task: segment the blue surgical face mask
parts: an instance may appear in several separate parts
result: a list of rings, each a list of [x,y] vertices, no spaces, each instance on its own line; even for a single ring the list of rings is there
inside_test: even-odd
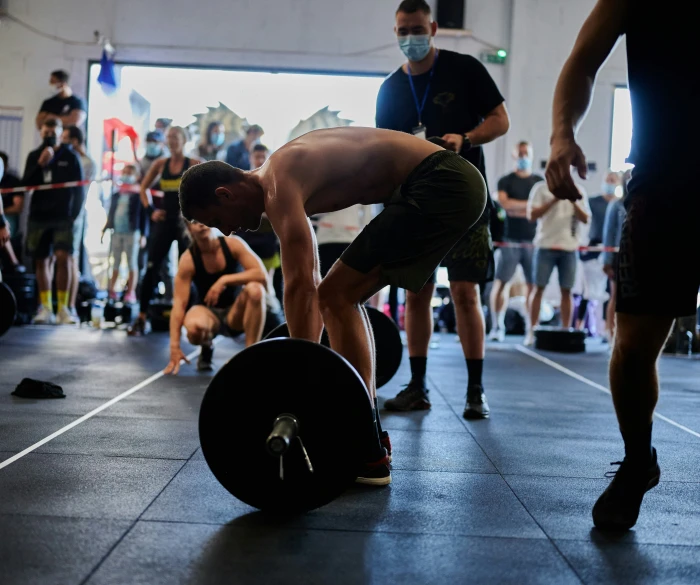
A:
[[[606,195],[615,195],[616,193],[617,186],[618,185],[605,182],[603,184],[603,194]]]
[[[417,62],[423,60],[429,53],[431,45],[431,35],[407,35],[397,37],[398,43],[401,50],[409,61]]]
[[[160,156],[162,152],[162,148],[160,144],[156,143],[150,143],[150,142],[146,144],[146,155],[150,157],[156,157]]]
[[[136,184],[136,176],[131,174],[127,175],[122,175],[121,180],[123,184],[130,185]]]
[[[212,133],[210,136],[210,140],[212,145],[218,147],[223,145],[225,140],[225,135],[221,133]]]
[[[517,160],[517,170],[522,171],[530,171],[532,167],[532,159],[528,157],[519,157]]]

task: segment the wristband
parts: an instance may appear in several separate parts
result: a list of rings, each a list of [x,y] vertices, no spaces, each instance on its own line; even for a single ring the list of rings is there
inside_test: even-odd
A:
[[[0,214],[0,229],[6,227],[7,223],[6,218],[4,214]]]

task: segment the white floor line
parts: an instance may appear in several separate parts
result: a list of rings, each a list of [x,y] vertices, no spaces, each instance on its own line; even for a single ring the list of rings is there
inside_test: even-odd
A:
[[[577,380],[609,395],[611,394],[610,390],[606,387],[591,380],[565,367],[556,362],[545,357],[519,344],[515,346],[516,350],[537,360]],[[700,433],[697,432],[655,411],[654,416],[659,419],[697,438],[700,438]]]
[[[162,369],[160,371],[146,379],[119,395],[65,426],[20,452],[5,460],[0,463],[0,470],[6,467],[64,433],[89,419],[118,402],[142,389],[165,375]],[[187,359],[191,360],[200,353],[199,348],[187,355]]]

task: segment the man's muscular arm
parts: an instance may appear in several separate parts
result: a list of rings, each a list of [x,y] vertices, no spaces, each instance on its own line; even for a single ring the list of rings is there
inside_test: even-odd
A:
[[[555,89],[552,116],[551,155],[545,174],[551,192],[558,198],[574,200],[579,199],[580,195],[571,176],[570,167],[575,165],[581,178],[586,178],[587,167],[585,157],[579,146],[575,143],[575,133],[587,112],[591,102],[595,80],[599,70],[614,48],[620,36],[624,34],[628,8],[628,0],[599,0],[582,27],[573,49],[562,70]]]
[[[272,197],[267,209],[267,215],[279,240],[284,283],[284,306],[290,337],[319,342],[323,326],[319,305],[317,287],[320,282],[320,277],[316,260],[317,246],[312,226],[306,215],[300,193],[287,190]]]
[[[510,125],[510,119],[506,108],[505,103],[501,103],[486,115],[481,123],[474,129],[466,133],[472,146],[477,146],[489,143],[508,132]],[[444,148],[460,153],[464,145],[464,135],[458,134],[445,134],[442,138],[447,144]]]

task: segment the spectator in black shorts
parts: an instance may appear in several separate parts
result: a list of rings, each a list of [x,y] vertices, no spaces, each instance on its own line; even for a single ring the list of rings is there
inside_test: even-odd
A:
[[[75,324],[76,320],[68,309],[72,270],[72,257],[75,253],[77,244],[74,233],[74,224],[82,209],[86,197],[82,186],[56,188],[48,191],[35,191],[31,200],[27,233],[27,252],[34,258],[40,305],[33,323]],[[28,155],[22,181],[25,186],[82,181],[83,173],[80,160],[70,144],[60,144],[59,139],[62,129],[59,118],[48,118],[41,127],[42,145]],[[51,295],[53,275],[51,256],[55,257],[57,304],[58,314],[54,315]]]
[[[186,224],[193,241],[187,251],[181,256],[175,280],[173,306],[170,318],[170,361],[164,373],[178,374],[181,360],[186,359],[180,344],[181,330],[184,325],[189,343],[201,346],[201,351],[197,366],[198,371],[211,370],[213,353],[212,340],[218,334],[233,336],[244,332],[246,347],[260,341],[265,321],[267,276],[261,261],[241,239],[236,237],[224,237],[201,223],[194,222]],[[196,292],[196,302],[189,308],[192,284]]]
[[[49,82],[54,95],[43,102],[36,117],[36,127],[40,130],[44,122],[50,119],[56,119],[60,123],[62,127],[81,126],[84,122],[86,118],[86,107],[84,101],[79,97],[74,94],[71,88],[68,84],[69,80],[69,75],[66,71],[60,70],[56,70],[51,73]]]
[[[505,340],[505,322],[504,291],[514,275],[518,265],[522,267],[527,287],[526,308],[528,315],[530,311],[529,300],[533,289],[532,266],[533,253],[532,242],[535,235],[536,225],[527,219],[526,212],[529,195],[534,185],[544,180],[542,176],[532,173],[533,153],[531,144],[527,141],[522,141],[517,144],[515,153],[516,169],[498,181],[498,199],[506,214],[504,243],[512,243],[513,247],[502,247],[497,254],[495,281],[491,295],[491,314],[492,328],[489,336],[491,340],[501,341]]]
[[[376,126],[413,134],[425,138],[440,137],[446,144],[446,148],[457,152],[474,165],[485,178],[484,154],[481,145],[492,141],[506,133],[509,127],[509,119],[503,97],[485,68],[478,60],[470,56],[436,48],[433,41],[438,25],[432,20],[430,6],[423,0],[404,0],[397,9],[395,29],[400,47],[408,61],[389,76],[381,86],[377,101]],[[445,257],[442,264],[447,267],[456,315],[458,332],[466,360],[469,377],[467,399],[464,416],[468,418],[486,418],[489,412],[482,386],[485,332],[478,284],[492,281],[494,269],[493,251],[489,228],[491,211],[489,199],[482,216]],[[412,377],[410,382],[396,397],[385,402],[385,409],[406,411],[431,408],[425,381],[428,349],[433,328],[431,300],[434,292],[435,274],[417,294],[407,291],[406,310],[406,328]]]
[[[0,242],[0,246],[9,261],[6,263],[3,257],[3,268],[6,273],[15,272],[25,272],[25,268],[19,261],[16,255],[11,240],[19,235],[19,218],[24,205],[24,193],[2,193],[2,202],[4,218],[9,234],[5,243]],[[11,189],[21,186],[21,179],[9,171],[8,162],[8,155],[4,152],[0,151],[0,168],[4,169],[4,173],[0,171],[0,189]]]
[[[593,523],[602,530],[626,530],[635,525],[645,493],[659,483],[660,473],[656,451],[652,446],[652,422],[659,391],[656,364],[676,317],[695,315],[700,277],[697,240],[697,219],[700,215],[696,169],[688,161],[692,158],[700,128],[700,120],[691,109],[700,99],[700,91],[694,52],[696,23],[685,11],[692,3],[656,6],[653,11],[644,3],[599,0],[584,24],[558,80],[554,97],[550,160],[545,174],[552,193],[562,199],[576,200],[578,196],[569,168],[575,166],[583,179],[587,169],[585,156],[574,138],[591,102],[595,76],[622,36],[626,36],[626,55],[632,110],[633,137],[629,160],[634,166],[625,203],[627,215],[622,231],[617,272],[617,322],[610,368],[610,388],[625,448],[625,458],[593,508]],[[686,478],[681,467],[679,478]],[[687,71],[694,72],[688,80]]]

